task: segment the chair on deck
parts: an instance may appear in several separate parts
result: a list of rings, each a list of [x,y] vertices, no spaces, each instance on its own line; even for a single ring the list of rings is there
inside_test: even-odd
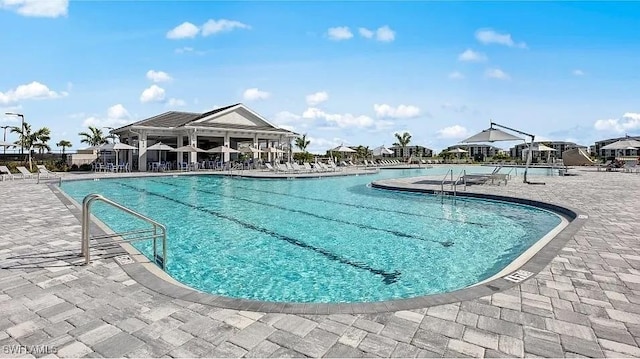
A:
[[[47,178],[48,178],[51,176],[57,176],[56,174],[48,170],[45,165],[39,165],[35,166],[37,167],[40,177]]]
[[[10,171],[7,167],[8,166],[0,166],[0,174],[2,178],[3,181],[6,175],[9,179],[13,180],[14,178],[13,174]]]
[[[21,174],[23,179],[32,178],[33,178],[33,175],[26,167],[20,166],[16,168]]]

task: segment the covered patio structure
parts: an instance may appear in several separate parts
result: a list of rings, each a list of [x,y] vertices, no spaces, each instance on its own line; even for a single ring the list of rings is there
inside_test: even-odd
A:
[[[119,137],[121,142],[132,145],[138,149],[132,152],[129,162],[140,171],[147,171],[148,163],[159,161],[157,151],[147,151],[148,147],[160,142],[176,148],[189,145],[207,150],[220,146],[224,146],[236,149],[243,143],[257,149],[276,148],[286,151],[290,156],[291,142],[298,134],[279,127],[271,123],[263,117],[242,104],[235,104],[203,113],[170,111],[109,131]],[[212,160],[226,163],[232,160],[238,159],[239,153],[217,153],[178,152],[169,154],[168,161],[195,163],[204,160]],[[260,158],[260,152],[250,153],[254,163]],[[266,153],[266,160],[270,161],[277,158],[276,154]]]

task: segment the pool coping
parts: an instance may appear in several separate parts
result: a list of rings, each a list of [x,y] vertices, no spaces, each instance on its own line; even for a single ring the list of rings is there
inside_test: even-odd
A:
[[[134,247],[128,244],[119,245],[134,258],[133,263],[125,264],[116,262],[129,276],[144,287],[171,298],[228,309],[272,313],[324,315],[329,314],[359,314],[389,312],[417,309],[444,304],[454,303],[486,296],[509,289],[533,277],[545,268],[588,219],[588,216],[576,209],[545,202],[515,197],[469,192],[458,192],[457,196],[494,200],[522,204],[544,209],[563,216],[569,223],[554,237],[534,254],[522,265],[511,273],[488,281],[480,282],[471,286],[453,291],[410,298],[373,302],[343,303],[295,303],[262,301],[227,297],[203,292],[189,287],[179,282],[157,267]],[[54,183],[48,183],[49,187],[52,191],[78,219],[81,219],[81,206]],[[424,188],[412,187],[409,183],[405,186],[383,184],[386,180],[371,183],[371,187],[379,189],[431,194],[440,193],[440,191]],[[93,229],[99,233],[108,234],[113,233],[103,222],[92,216],[92,223],[96,225]],[[509,280],[505,278],[521,272],[526,271],[521,280]],[[454,194],[450,190],[445,194]],[[70,209],[69,205],[73,206],[75,210]]]

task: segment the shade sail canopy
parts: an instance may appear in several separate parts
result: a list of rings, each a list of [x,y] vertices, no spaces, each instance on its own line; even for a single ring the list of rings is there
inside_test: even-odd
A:
[[[532,146],[532,151],[548,152],[557,151],[557,150],[543,144],[537,143]]]
[[[485,142],[508,141],[522,141],[525,139],[510,134],[499,129],[490,128],[485,130],[484,130],[479,133],[468,138],[460,142],[463,143],[478,143]]]
[[[378,156],[395,154],[393,153],[395,152],[387,148],[383,145],[384,146],[380,146],[372,150],[373,156]]]
[[[147,150],[151,150],[168,151],[174,150],[174,148],[161,142],[158,142],[153,145],[148,147]]]
[[[240,153],[241,151],[225,146],[220,146],[213,148],[206,151],[206,152],[211,153]]]
[[[245,153],[260,153],[264,152],[260,150],[252,147],[247,147],[240,149],[240,152]]]
[[[608,150],[622,150],[631,148],[635,149],[640,148],[640,141],[635,140],[631,139],[626,139],[624,140],[620,140],[610,144],[602,147],[601,149]]]
[[[173,149],[171,152],[187,152],[191,153],[200,152],[208,152],[204,150],[194,146],[188,145],[186,146],[184,146]]]
[[[343,145],[340,146],[335,148],[330,150],[330,151],[335,152],[352,153],[358,152],[357,151]]]
[[[447,153],[466,153],[469,151],[460,148],[457,148],[447,151]]]

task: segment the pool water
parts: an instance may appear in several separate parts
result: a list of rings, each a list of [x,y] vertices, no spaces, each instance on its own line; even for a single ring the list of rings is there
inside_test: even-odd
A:
[[[180,282],[203,291],[229,297],[280,302],[366,302],[406,298],[450,291],[470,286],[497,273],[562,221],[557,215],[531,207],[501,202],[458,198],[455,202],[435,196],[373,189],[366,185],[375,180],[432,174],[427,170],[385,170],[373,175],[293,180],[268,180],[233,178],[210,175],[119,179],[63,182],[62,189],[80,203],[88,193],[99,193],[168,226],[167,272]],[[95,203],[94,214],[116,232],[142,228],[140,222],[101,203]],[[141,252],[152,258],[151,242],[134,242]]]

